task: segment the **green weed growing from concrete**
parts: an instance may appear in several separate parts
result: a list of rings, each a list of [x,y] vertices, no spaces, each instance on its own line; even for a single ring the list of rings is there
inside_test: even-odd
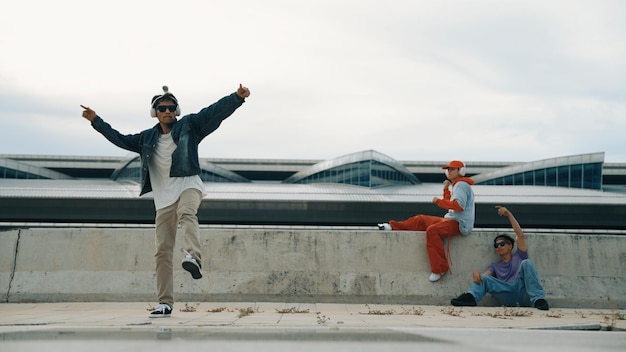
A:
[[[256,311],[254,308],[250,307],[247,308],[239,309],[238,308],[239,312],[238,317],[241,318],[247,316],[256,312],[258,312],[258,308]]]

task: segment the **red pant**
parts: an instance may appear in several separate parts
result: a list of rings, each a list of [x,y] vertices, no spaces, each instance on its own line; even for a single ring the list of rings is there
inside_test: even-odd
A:
[[[443,242],[443,238],[453,236],[460,235],[459,225],[457,221],[428,215],[417,215],[403,221],[397,221],[391,220],[389,223],[393,230],[418,231],[426,231],[426,240],[427,250],[431,267],[431,272],[439,274],[445,273],[449,271],[449,265],[447,260]]]

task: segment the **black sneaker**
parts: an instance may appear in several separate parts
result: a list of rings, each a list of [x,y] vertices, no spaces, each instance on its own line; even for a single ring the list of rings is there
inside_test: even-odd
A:
[[[549,310],[549,306],[546,300],[542,298],[538,299],[537,299],[534,304],[534,307],[540,310]]]
[[[459,297],[451,299],[451,304],[454,306],[477,306],[477,303],[474,296],[472,294],[468,293],[463,293]]]
[[[201,262],[189,253],[185,251],[184,251],[186,255],[182,262],[182,268],[191,273],[193,279],[198,279],[202,278],[202,274],[200,270],[201,268]]]
[[[170,317],[171,315],[172,310],[170,306],[166,304],[160,304],[150,313],[149,317],[152,318],[163,318]]]

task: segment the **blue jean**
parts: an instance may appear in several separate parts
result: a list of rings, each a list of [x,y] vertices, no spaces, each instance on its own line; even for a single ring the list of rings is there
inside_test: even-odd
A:
[[[537,270],[531,260],[527,259],[522,261],[517,278],[510,282],[505,282],[489,275],[481,274],[482,284],[473,283],[469,289],[468,292],[474,296],[477,302],[481,300],[486,293],[490,293],[500,304],[507,306],[532,306],[536,300],[545,297],[544,289],[539,281]]]

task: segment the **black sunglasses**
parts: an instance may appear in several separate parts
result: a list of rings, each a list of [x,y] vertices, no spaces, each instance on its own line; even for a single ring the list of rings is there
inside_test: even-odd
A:
[[[175,111],[177,107],[176,105],[159,105],[158,107],[157,105],[157,110],[161,112],[166,112],[164,111],[168,110],[171,112],[175,112]]]
[[[509,244],[509,242],[501,241],[502,242],[498,242],[494,244],[494,248],[502,247]]]

